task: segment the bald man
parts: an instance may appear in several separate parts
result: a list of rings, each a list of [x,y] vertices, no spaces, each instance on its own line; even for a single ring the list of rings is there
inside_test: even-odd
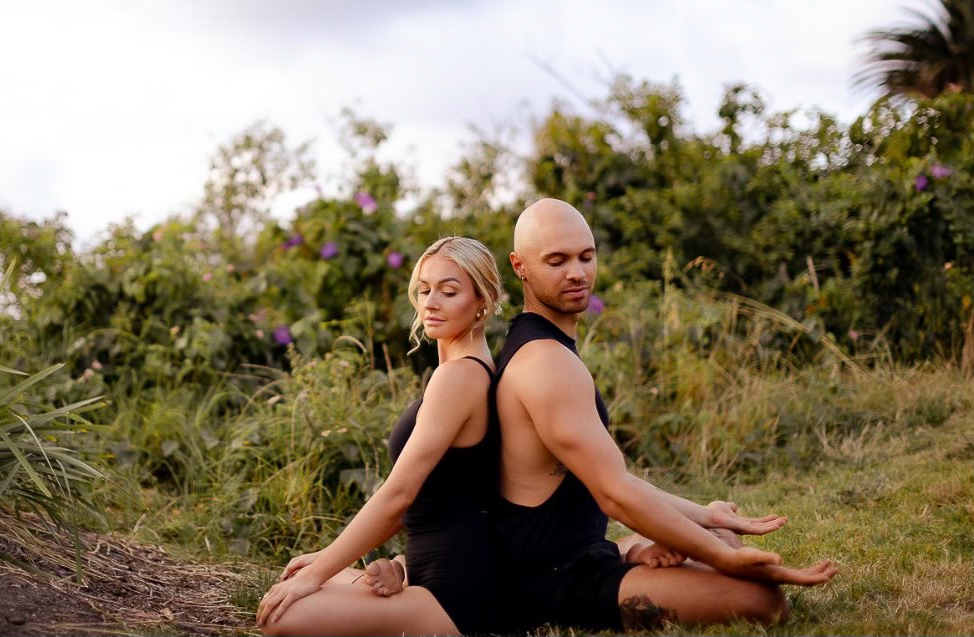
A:
[[[545,198],[529,206],[518,219],[510,261],[524,288],[524,311],[512,320],[490,392],[496,406],[493,431],[500,434],[500,497],[492,512],[500,549],[511,629],[529,630],[545,623],[588,630],[654,629],[664,617],[699,624],[742,618],[771,622],[787,617],[788,607],[778,583],[814,585],[828,581],[837,571],[828,560],[802,570],[784,567],[776,554],[721,541],[706,529],[720,527],[742,534],[763,534],[780,528],[787,520],[773,514],[760,519],[739,516],[733,503],[717,502],[702,506],[667,493],[628,473],[621,453],[608,433],[608,413],[591,375],[578,356],[575,343],[577,318],[588,306],[597,270],[595,239],[583,217],[569,203]],[[658,568],[622,560],[617,546],[605,539],[608,516],[666,547],[694,559],[678,566]]]

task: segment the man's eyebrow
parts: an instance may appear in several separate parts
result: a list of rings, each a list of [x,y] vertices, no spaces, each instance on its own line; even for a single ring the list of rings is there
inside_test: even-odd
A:
[[[460,280],[454,277],[445,277],[437,282],[441,285],[448,282],[454,282],[460,284],[461,282]],[[428,285],[427,281],[423,279],[419,279],[417,283]]]
[[[546,260],[553,257],[568,257],[569,254],[559,251],[553,251],[551,252],[543,253],[541,257],[542,260]],[[596,247],[592,246],[584,249],[578,254],[583,254],[586,252],[594,251]]]

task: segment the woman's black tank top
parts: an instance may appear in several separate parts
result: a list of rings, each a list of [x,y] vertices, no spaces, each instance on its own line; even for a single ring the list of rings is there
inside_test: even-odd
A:
[[[433,530],[440,530],[465,518],[465,514],[481,514],[486,508],[488,495],[495,492],[494,485],[496,458],[491,452],[486,435],[480,442],[468,447],[450,447],[428,476],[403,518],[408,535]],[[393,463],[397,461],[415,427],[417,414],[424,398],[420,397],[407,408],[394,427],[389,437],[389,450]],[[490,367],[479,358],[467,356],[484,367],[490,379],[492,373]]]
[[[604,541],[608,519],[583,483],[568,471],[559,485],[546,502],[534,507],[515,504],[497,494],[492,501],[490,513],[498,547],[505,561],[522,566],[558,566],[568,561],[585,546]],[[509,327],[505,344],[499,356],[490,389],[489,400],[492,407],[488,433],[495,457],[499,462],[500,442],[500,425],[497,418],[496,399],[497,386],[507,365],[520,348],[528,342],[541,339],[556,340],[578,356],[575,341],[544,317],[535,313],[523,313],[514,317]],[[600,418],[604,426],[608,427],[608,413],[602,398],[596,388],[593,398]]]

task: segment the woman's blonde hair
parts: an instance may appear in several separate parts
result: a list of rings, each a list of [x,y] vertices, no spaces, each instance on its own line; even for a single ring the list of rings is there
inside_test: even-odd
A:
[[[424,336],[421,332],[422,322],[418,297],[419,277],[420,270],[424,262],[433,255],[439,255],[456,263],[471,279],[478,297],[483,301],[486,310],[482,319],[478,319],[476,323],[485,323],[488,317],[497,312],[502,291],[499,274],[495,259],[489,249],[481,243],[471,238],[454,236],[441,238],[428,247],[416,262],[411,274],[407,295],[416,313],[412,322],[410,332],[410,340],[414,345],[411,353],[419,347]]]

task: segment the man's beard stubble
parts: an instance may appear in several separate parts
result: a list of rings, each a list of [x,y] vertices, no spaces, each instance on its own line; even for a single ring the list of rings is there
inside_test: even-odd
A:
[[[584,297],[576,300],[569,300],[562,298],[560,294],[556,293],[551,295],[546,292],[542,293],[532,289],[535,297],[541,304],[558,313],[562,314],[571,315],[578,314],[587,310],[590,302],[591,292],[587,293]]]

